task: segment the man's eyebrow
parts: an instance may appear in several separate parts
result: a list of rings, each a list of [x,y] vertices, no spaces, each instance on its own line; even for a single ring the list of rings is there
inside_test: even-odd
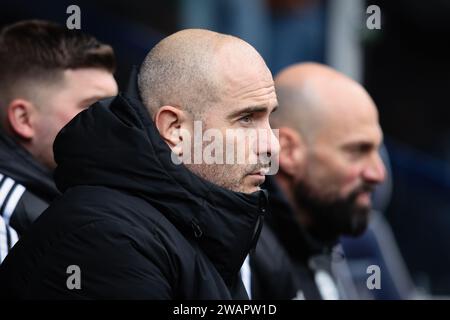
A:
[[[375,147],[376,146],[374,142],[373,141],[363,140],[353,140],[355,141],[350,141],[346,142],[343,146],[343,148],[347,149],[351,149],[357,147],[361,147],[365,149],[370,149]]]
[[[232,113],[227,116],[228,119],[232,119],[240,115],[244,114],[248,114],[260,112],[266,112],[268,111],[268,107],[266,106],[252,106],[239,110],[238,110]]]

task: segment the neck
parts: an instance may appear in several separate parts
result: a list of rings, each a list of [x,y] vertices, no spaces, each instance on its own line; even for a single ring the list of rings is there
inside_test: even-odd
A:
[[[305,228],[309,228],[311,226],[312,222],[311,216],[307,210],[299,205],[295,198],[294,193],[295,184],[292,178],[287,176],[281,173],[276,176],[276,180],[278,184],[287,198],[289,202],[295,213],[296,220]]]
[[[287,198],[291,206],[294,211],[296,220],[299,223],[312,239],[310,239],[314,241],[326,246],[331,246],[335,244],[339,237],[339,235],[331,234],[329,230],[325,230],[320,222],[315,220],[314,217],[315,215],[306,208],[301,205],[295,198],[294,193],[295,184],[293,180],[285,175],[281,173],[276,176],[278,185],[280,186]]]
[[[45,170],[51,173],[54,170],[55,166],[52,166],[52,164],[45,161],[45,158],[40,150],[33,147],[33,146],[29,141],[21,139],[16,136],[12,134],[8,134],[8,137],[18,145],[30,155],[38,165],[39,165]]]

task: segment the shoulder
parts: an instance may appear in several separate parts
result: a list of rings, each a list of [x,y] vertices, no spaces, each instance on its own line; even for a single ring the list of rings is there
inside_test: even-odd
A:
[[[176,265],[177,256],[184,256],[193,252],[190,242],[183,235],[163,214],[142,198],[120,190],[97,186],[80,186],[69,189],[46,210],[34,226],[43,237],[47,238],[51,237],[57,241],[77,242],[80,247],[92,245],[96,241],[106,246],[116,242],[122,244],[126,247],[131,246],[135,251],[148,257],[159,256],[169,257],[173,260],[165,262]]]
[[[48,206],[48,203],[33,193],[20,183],[10,177],[0,173],[0,214],[8,225],[10,225],[20,234],[26,231],[29,227]]]

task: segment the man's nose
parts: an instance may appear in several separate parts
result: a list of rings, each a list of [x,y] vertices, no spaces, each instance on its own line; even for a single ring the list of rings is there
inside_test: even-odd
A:
[[[363,177],[366,181],[374,184],[378,184],[382,182],[385,179],[386,171],[384,164],[378,152],[371,157],[371,158],[363,172]]]
[[[279,154],[280,148],[278,137],[278,129],[272,129],[269,124],[266,128],[260,130],[258,142],[258,155],[267,155],[267,157],[273,158]]]

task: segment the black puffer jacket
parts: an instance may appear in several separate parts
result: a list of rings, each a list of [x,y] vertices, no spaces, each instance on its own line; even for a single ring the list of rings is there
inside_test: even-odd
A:
[[[261,228],[267,200],[266,192],[260,191],[249,195],[228,191],[198,177],[183,166],[172,164],[170,148],[164,143],[136,93],[126,96],[121,94],[111,101],[97,103],[74,118],[58,135],[54,148],[58,167],[55,173],[56,184],[63,193],[38,219],[27,234],[20,240],[0,267],[0,296],[11,298],[113,298],[158,299],[217,299],[248,298],[238,272],[250,249],[255,246]],[[70,265],[79,266],[81,289],[70,289],[65,285],[70,275],[67,271]]]

